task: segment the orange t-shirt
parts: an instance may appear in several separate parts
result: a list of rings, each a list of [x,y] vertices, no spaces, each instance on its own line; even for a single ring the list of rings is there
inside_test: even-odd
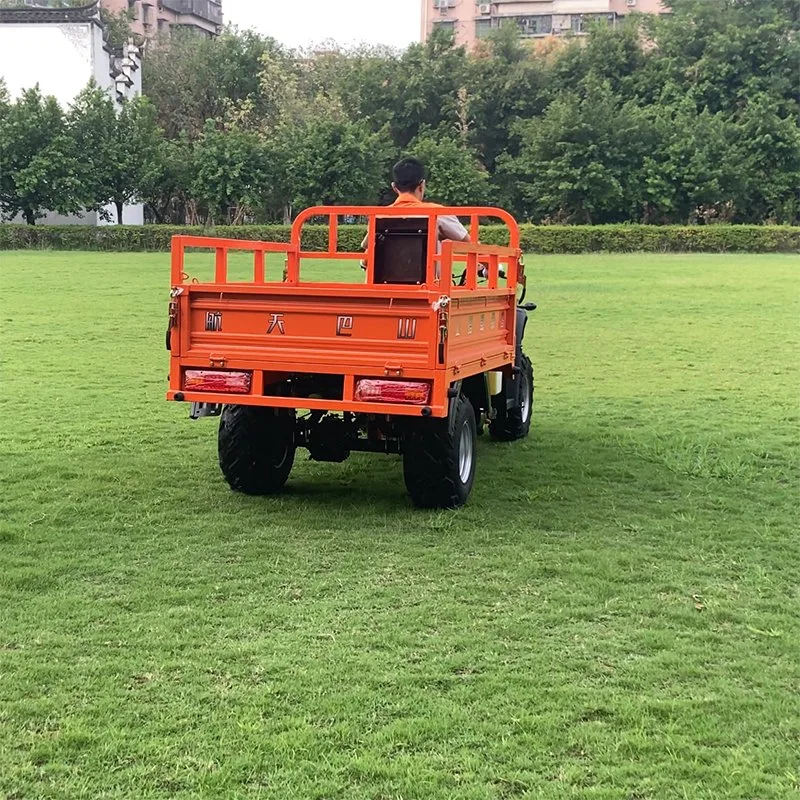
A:
[[[462,241],[468,238],[468,232],[455,215],[447,215],[438,218],[437,222],[438,224],[439,238],[444,239],[458,241]],[[396,199],[391,205],[395,207],[416,207],[439,208],[443,207],[441,204],[419,200],[413,193],[400,193]]]

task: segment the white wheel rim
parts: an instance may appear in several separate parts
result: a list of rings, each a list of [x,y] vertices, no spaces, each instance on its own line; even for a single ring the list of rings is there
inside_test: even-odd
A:
[[[473,440],[469,424],[466,421],[461,430],[459,445],[459,476],[462,484],[467,484],[471,474],[474,454],[473,449]]]
[[[529,382],[523,378],[523,383],[521,388],[522,394],[522,401],[521,405],[522,417],[522,421],[525,422],[529,419],[531,411],[531,396]]]

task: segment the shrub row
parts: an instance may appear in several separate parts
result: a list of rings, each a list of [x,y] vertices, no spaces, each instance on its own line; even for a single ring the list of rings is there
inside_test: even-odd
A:
[[[743,225],[685,226],[654,226],[635,224],[597,226],[521,226],[523,251],[534,253],[639,252],[800,252],[800,227]],[[117,227],[0,225],[0,250],[21,249],[83,250],[92,251],[168,251],[172,236],[180,234],[219,236],[229,238],[287,242],[291,227],[282,225],[221,227],[205,230],[198,227],[182,227],[154,225]],[[365,233],[364,225],[340,226],[338,241],[340,249],[357,250]],[[326,226],[306,226],[303,246],[309,250],[326,250],[328,233]],[[503,226],[484,226],[481,231],[481,241],[493,244],[507,243],[507,232]]]

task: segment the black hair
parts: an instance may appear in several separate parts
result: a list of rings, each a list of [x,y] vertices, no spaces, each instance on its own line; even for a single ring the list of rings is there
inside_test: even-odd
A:
[[[398,190],[402,192],[411,192],[415,190],[426,177],[424,165],[417,159],[410,157],[406,157],[395,164],[393,170],[393,180]]]

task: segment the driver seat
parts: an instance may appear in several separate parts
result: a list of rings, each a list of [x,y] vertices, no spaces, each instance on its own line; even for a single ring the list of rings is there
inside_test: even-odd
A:
[[[374,277],[374,284],[391,284],[420,285],[424,283],[426,278],[429,226],[429,219],[424,217],[410,218],[387,217],[376,219],[376,226]]]

